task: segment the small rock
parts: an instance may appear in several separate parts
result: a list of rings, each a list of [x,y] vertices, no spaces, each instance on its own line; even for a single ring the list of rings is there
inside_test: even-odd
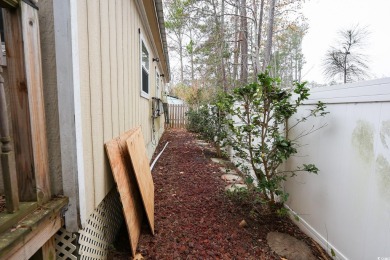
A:
[[[246,184],[231,184],[227,186],[226,185],[225,190],[230,192],[234,192],[238,191],[242,189],[246,189],[248,188]]]
[[[208,146],[208,143],[200,140],[198,140],[197,143],[198,145],[203,146]]]
[[[211,158],[212,161],[216,163],[223,164],[227,163],[228,162],[222,159],[216,158]]]
[[[233,174],[225,174],[221,176],[222,179],[229,183],[242,183],[242,178],[240,176]]]
[[[138,253],[134,256],[134,260],[140,260],[144,259],[142,255],[139,253]]]
[[[247,222],[244,220],[243,220],[239,223],[239,227],[242,228],[244,228],[248,226]]]
[[[224,173],[228,173],[232,171],[231,170],[224,167],[219,167],[219,170]]]

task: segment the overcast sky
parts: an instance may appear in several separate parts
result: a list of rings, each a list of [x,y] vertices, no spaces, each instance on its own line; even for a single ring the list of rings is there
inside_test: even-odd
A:
[[[370,61],[370,72],[372,75],[372,79],[377,78],[390,77],[390,0],[308,0],[304,5],[303,14],[308,18],[309,30],[303,41],[303,51],[307,62],[305,65],[302,73],[304,76],[303,80],[314,81],[321,83],[328,82],[323,77],[321,63],[328,48],[335,43],[338,31],[344,28],[349,28],[354,25],[358,24],[362,26],[367,26],[371,33],[367,41],[366,53],[369,57]]]

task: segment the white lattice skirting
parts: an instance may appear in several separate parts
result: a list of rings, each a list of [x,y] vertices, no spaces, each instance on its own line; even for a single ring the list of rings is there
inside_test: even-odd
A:
[[[116,188],[114,188],[99,205],[97,208],[87,221],[85,228],[76,233],[72,233],[68,232],[63,228],[59,230],[55,237],[56,241],[56,251],[57,259],[65,260],[82,259],[90,260],[101,259],[106,259],[107,257],[108,246],[114,242],[115,237],[118,232],[120,227],[124,220],[123,216],[122,205]]]

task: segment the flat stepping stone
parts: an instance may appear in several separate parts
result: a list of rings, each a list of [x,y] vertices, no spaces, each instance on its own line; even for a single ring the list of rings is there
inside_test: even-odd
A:
[[[225,191],[231,192],[235,192],[240,190],[245,189],[245,190],[248,189],[247,185],[245,184],[240,184],[234,183],[236,184],[231,184],[225,187]]]
[[[224,173],[227,174],[233,174],[237,172],[233,169],[229,169],[224,167],[219,167],[219,170]]]
[[[228,161],[222,159],[216,158],[211,158],[212,161],[216,163],[222,164],[226,164]]]
[[[267,234],[267,242],[271,249],[280,256],[284,257],[290,260],[314,260],[316,259],[312,253],[308,245],[301,241],[289,235],[284,233],[275,232],[271,232]]]
[[[243,179],[239,176],[234,174],[225,174],[221,176],[222,179],[229,183],[242,183]]]
[[[195,142],[198,143],[196,144],[203,146],[208,146],[209,144],[209,143],[199,140]]]

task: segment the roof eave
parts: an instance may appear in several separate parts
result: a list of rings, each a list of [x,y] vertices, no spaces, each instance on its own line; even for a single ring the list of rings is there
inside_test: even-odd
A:
[[[167,65],[168,75],[168,81],[170,81],[170,68],[168,51],[168,47],[166,38],[166,34],[164,18],[163,7],[162,0],[155,0],[155,5],[157,17],[161,39],[163,47],[164,54]]]

